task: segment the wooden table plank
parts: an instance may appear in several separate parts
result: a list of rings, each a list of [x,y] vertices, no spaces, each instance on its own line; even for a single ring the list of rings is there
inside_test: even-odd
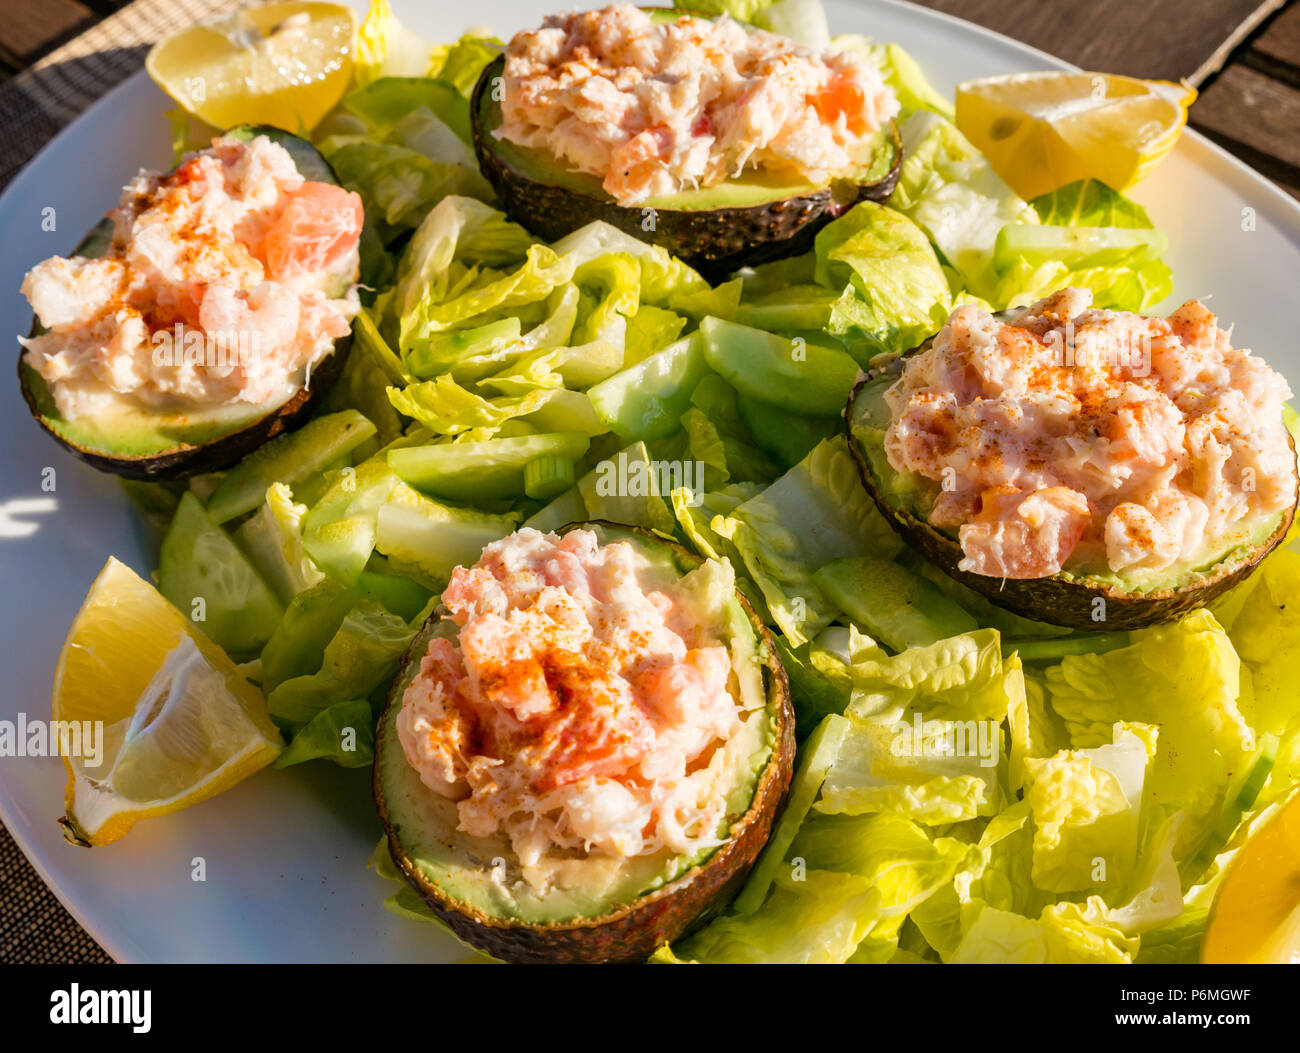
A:
[[[1253,43],[1253,50],[1277,61],[1293,67],[1300,68],[1300,5],[1292,5],[1289,9],[1282,12]]]
[[[1192,125],[1207,133],[1266,175],[1295,192],[1300,185],[1300,90],[1238,62],[1225,70],[1207,87],[1190,111]]]
[[[914,0],[921,4],[981,24],[1079,65],[1086,69],[1171,80],[1187,79],[1196,85],[1222,66],[1233,49],[1268,16],[1282,6],[1285,0],[1082,0]]]
[[[69,34],[80,26],[88,26],[97,17],[92,10],[77,0],[0,0],[0,48],[23,65],[50,43]]]

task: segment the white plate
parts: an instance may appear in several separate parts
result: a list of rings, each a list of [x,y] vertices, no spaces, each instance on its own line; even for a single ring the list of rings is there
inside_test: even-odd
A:
[[[142,823],[123,843],[87,851],[65,845],[55,821],[62,813],[63,768],[57,759],[0,758],[0,816],[62,902],[116,960],[124,961],[434,961],[461,958],[464,951],[429,927],[389,915],[380,903],[394,888],[363,867],[379,836],[365,771],[345,771],[321,764],[259,774],[226,794],[177,816]],[[0,448],[9,452],[0,480],[0,566],[4,588],[0,641],[10,671],[0,699],[0,720],[48,716],[51,680],[61,642],[85,592],[110,553],[148,574],[148,538],[117,484],[66,455],[31,421],[12,377],[0,383]],[[1185,134],[1174,152],[1134,194],[1168,237],[1177,284],[1175,300],[1208,296],[1238,345],[1252,347],[1288,375],[1300,377],[1293,309],[1300,264],[1300,205],[1197,134]],[[116,200],[117,189],[141,166],[165,167],[169,161],[168,102],[142,72],[113,91],[50,143],[0,197],[0,227],[7,243],[0,264],[0,333],[26,333],[31,314],[18,291],[25,270],[48,255],[67,252]],[[942,92],[967,78],[1034,69],[1066,68],[1059,60],[957,20],[902,3],[826,0],[833,32],[862,32],[907,47]],[[544,12],[574,5],[544,0],[479,0],[473,20],[503,36],[536,23]],[[431,41],[447,40],[472,27],[448,1],[393,0],[408,25]],[[25,517],[39,529],[25,537],[9,503],[52,496],[58,508]],[[54,468],[55,494],[41,491],[45,469]],[[54,209],[55,231],[42,229],[48,207]],[[201,856],[207,880],[191,879]]]

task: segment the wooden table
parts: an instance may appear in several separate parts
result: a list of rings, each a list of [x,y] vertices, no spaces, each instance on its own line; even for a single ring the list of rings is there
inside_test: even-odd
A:
[[[1300,198],[1300,0],[929,0],[919,3],[979,23],[1089,69],[1188,82],[1202,92],[1191,111],[1192,124]],[[79,929],[32,870],[5,830],[0,826],[0,909],[0,952],[0,961],[106,962],[107,956]],[[128,4],[127,0],[0,0],[0,84]],[[115,69],[125,75],[143,59],[143,48],[134,48]],[[161,0],[147,0],[151,10],[139,13],[153,27]],[[40,131],[46,138],[58,125]],[[17,163],[2,169],[12,175]]]

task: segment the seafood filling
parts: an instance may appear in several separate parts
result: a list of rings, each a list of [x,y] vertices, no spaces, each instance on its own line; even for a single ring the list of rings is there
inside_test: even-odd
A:
[[[872,64],[846,51],[815,51],[769,31],[751,30],[724,16],[715,21],[686,15],[671,23],[657,23],[645,12],[625,2],[599,10],[547,17],[542,28],[516,35],[507,47],[499,138],[558,157],[574,169],[602,178],[604,188],[620,205],[633,206],[652,198],[715,185],[753,169],[790,182],[824,185],[870,164],[874,136],[899,110],[899,103]]]
[[[729,564],[708,562],[680,579],[653,563],[626,540],[599,546],[595,533],[577,528],[561,537],[526,528],[488,546],[473,568],[457,568],[442,598],[451,635],[434,635],[402,700],[396,726],[405,755],[428,788],[458,802],[459,829],[478,838],[504,831],[525,872],[545,857],[599,854],[621,858],[659,852],[692,853],[724,843],[729,784],[741,747],[753,749],[739,730],[762,712],[742,708],[729,647],[708,628],[725,615],[702,607],[700,596],[731,598],[734,581]]]
[[[1203,566],[1237,545],[1251,542],[1253,529],[1296,503],[1296,462],[1283,420],[1283,405],[1291,394],[1284,379],[1250,351],[1234,348],[1212,312],[1191,300],[1165,319],[1091,308],[1091,291],[1069,288],[1026,308],[1007,324],[971,304],[956,309],[929,349],[909,359],[900,379],[885,393],[892,417],[885,438],[885,451],[895,471],[915,473],[939,485],[928,522],[937,527],[957,529],[964,556],[959,569],[996,578],[1040,578],[1068,569],[1155,574]]]
[[[113,222],[113,245],[103,257],[50,258],[28,272],[21,287],[46,332],[23,340],[26,361],[45,379],[65,420],[130,409],[162,413],[191,413],[236,403],[273,410],[310,381],[310,371],[348,331],[359,306],[356,287],[363,213],[359,196],[334,185],[304,179],[286,148],[261,135],[246,143],[223,136],[167,174],[142,172],[124,188]]]

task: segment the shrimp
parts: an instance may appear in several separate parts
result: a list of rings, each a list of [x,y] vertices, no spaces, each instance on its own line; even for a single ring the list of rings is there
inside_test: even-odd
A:
[[[986,490],[981,496],[981,508],[974,521],[960,528],[959,535],[964,555],[958,566],[961,570],[988,576],[1017,579],[1047,577],[1058,573],[1081,539],[1091,520],[1091,512],[1085,495],[1064,487],[1049,487],[1027,495],[1013,487],[1005,486]]]

